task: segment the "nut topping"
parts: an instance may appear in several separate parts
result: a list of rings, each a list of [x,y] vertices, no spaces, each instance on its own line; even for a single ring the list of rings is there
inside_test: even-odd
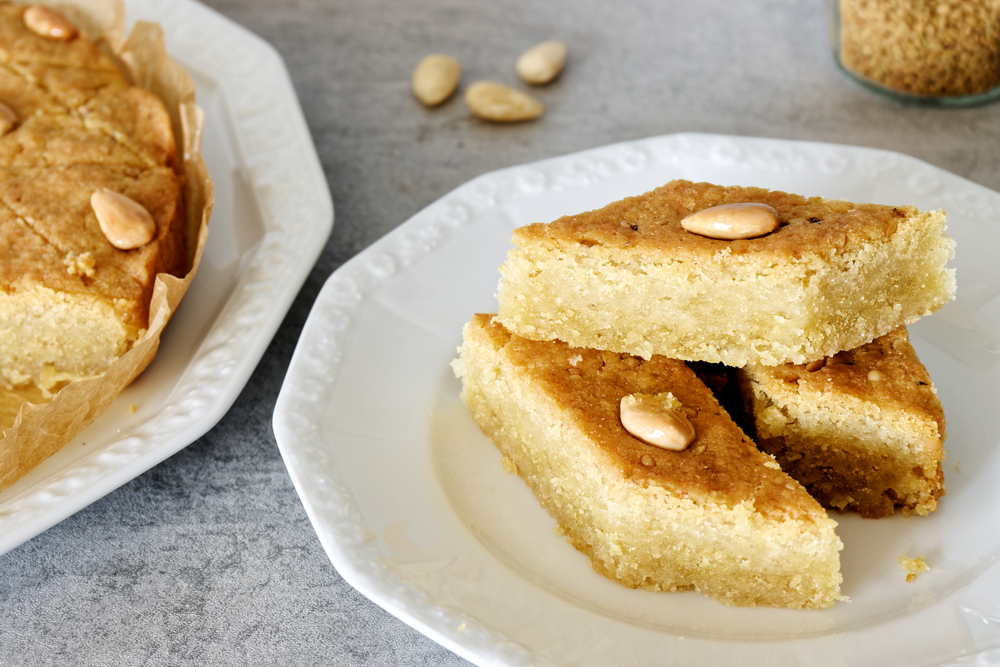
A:
[[[516,62],[516,70],[521,79],[527,83],[535,85],[540,85],[548,83],[557,77],[564,67],[567,57],[567,48],[564,42],[557,40],[550,40],[536,45],[523,52]]]
[[[91,204],[102,231],[110,243],[117,248],[125,250],[141,247],[151,241],[156,231],[155,222],[149,212],[140,204],[126,196],[103,187],[91,194]]]
[[[779,227],[779,216],[776,210],[768,205],[757,203],[737,203],[717,206],[705,209],[689,215],[680,222],[686,231],[711,238],[729,240],[753,238],[767,235]]]
[[[38,35],[52,39],[63,41],[69,41],[77,36],[77,28],[59,12],[51,8],[39,5],[35,5],[26,9],[23,16],[24,23],[27,28]]]
[[[680,451],[686,448],[694,439],[696,434],[694,427],[679,407],[679,403],[669,393],[666,401],[655,396],[640,394],[633,394],[622,398],[620,405],[620,417],[623,426],[630,434],[648,444],[667,450]]]
[[[18,119],[16,112],[7,105],[0,102],[0,137],[4,136],[12,130],[16,124]]]
[[[411,83],[414,94],[420,102],[427,106],[437,106],[449,98],[457,88],[461,77],[461,65],[457,59],[443,54],[430,54],[421,60],[413,72]]]

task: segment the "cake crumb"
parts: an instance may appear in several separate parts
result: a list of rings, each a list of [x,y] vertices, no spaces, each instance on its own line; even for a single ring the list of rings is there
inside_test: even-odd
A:
[[[961,463],[962,462],[958,461],[954,464],[954,469],[956,473],[960,472]]]
[[[502,465],[505,472],[511,474],[517,474],[517,466],[515,462],[509,457],[505,456],[502,461]]]
[[[71,252],[67,254],[63,262],[67,269],[67,273],[76,276],[85,276],[92,279],[95,275],[95,267],[96,263],[93,255],[89,252],[85,252],[74,256]]]
[[[134,404],[130,404],[127,410],[128,414],[132,414],[136,412],[138,407]]]
[[[924,555],[921,555],[916,558],[909,558],[903,554],[899,554],[897,560],[904,570],[908,573],[906,577],[907,583],[911,583],[916,579],[916,575],[924,572],[929,569],[924,560]]]

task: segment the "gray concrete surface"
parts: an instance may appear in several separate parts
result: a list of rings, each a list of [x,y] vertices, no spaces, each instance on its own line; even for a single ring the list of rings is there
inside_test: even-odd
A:
[[[333,235],[263,359],[228,415],[210,432],[173,457],[0,559],[0,665],[457,665],[466,663],[373,604],[341,580],[324,554],[288,478],[271,430],[271,412],[301,328],[322,283],[344,262],[448,191],[486,171],[625,140],[685,130],[843,143],[901,151],[995,189],[1000,189],[1000,105],[949,111],[905,106],[879,98],[848,81],[833,65],[828,46],[824,4],[814,0],[667,0],[548,0],[208,0],[208,4],[273,44],[285,59],[318,150],[337,209]],[[564,76],[536,94],[550,109],[538,122],[502,128],[473,119],[457,97],[435,111],[422,108],[409,93],[409,76],[421,56],[433,51],[449,52],[464,61],[466,82],[483,77],[514,83],[513,62],[521,49],[552,36],[566,40],[571,54]]]

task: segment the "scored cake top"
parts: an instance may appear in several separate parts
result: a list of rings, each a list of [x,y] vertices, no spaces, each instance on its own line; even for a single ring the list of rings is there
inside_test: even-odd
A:
[[[111,57],[80,33],[69,39],[55,39],[35,32],[26,25],[24,6],[2,3],[0,7],[0,98],[10,123],[0,133],[0,291],[15,292],[43,286],[71,293],[99,293],[115,300],[147,299],[152,276],[161,271],[178,272],[185,257],[183,225],[173,224],[183,213],[182,187],[170,117],[163,103],[153,93],[130,85]],[[157,223],[153,242],[129,251],[113,247],[102,231],[90,203],[91,194],[102,187],[126,195],[147,209]]]
[[[760,452],[733,421],[693,371],[683,362],[656,355],[650,361],[620,353],[570,347],[560,341],[533,341],[510,333],[489,314],[478,314],[469,325],[466,334],[494,347],[507,361],[520,369],[582,429],[621,472],[636,484],[661,486],[677,496],[690,498],[693,502],[720,502],[731,507],[748,500],[762,515],[825,523],[827,515],[798,483],[785,475],[770,456]],[[689,417],[697,437],[684,451],[666,451],[640,441],[625,430],[619,418],[621,398],[634,393],[657,394],[670,392],[693,414]]]
[[[523,250],[534,243],[553,250],[572,251],[582,245],[587,247],[602,246],[612,250],[647,251],[667,250],[677,259],[703,257],[727,249],[734,255],[758,253],[795,259],[805,254],[827,256],[889,238],[904,219],[918,215],[916,207],[867,204],[803,196],[753,187],[727,186],[676,180],[646,193],[614,202],[600,209],[563,217],[549,223],[534,223],[515,229],[513,243]],[[684,218],[699,211],[720,205],[749,202],[765,204],[774,208],[779,215],[780,225],[774,232],[757,238],[730,240],[710,238],[687,231],[680,224]],[[919,214],[935,220],[943,229],[944,215],[940,212]]]

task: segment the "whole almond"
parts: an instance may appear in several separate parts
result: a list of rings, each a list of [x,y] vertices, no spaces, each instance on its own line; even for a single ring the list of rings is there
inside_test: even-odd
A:
[[[557,77],[564,68],[567,57],[567,46],[560,40],[550,40],[538,44],[523,52],[516,62],[516,70],[521,79],[530,84],[539,85],[548,83]]]
[[[680,451],[686,448],[696,437],[695,428],[683,411],[647,395],[633,395],[622,397],[620,404],[620,418],[622,425],[628,433],[648,444],[667,450]]]
[[[124,195],[105,188],[100,188],[91,195],[91,205],[103,233],[110,243],[117,248],[125,250],[141,247],[151,241],[156,231],[155,222],[149,212],[139,203]]]
[[[767,205],[759,203],[735,203],[721,205],[701,210],[688,216],[681,221],[681,226],[687,231],[706,237],[725,240],[732,240],[754,238],[770,234],[780,226],[780,217],[775,209]]]
[[[528,94],[498,83],[485,81],[479,81],[470,85],[465,95],[466,104],[473,114],[483,119],[495,122],[505,123],[525,121],[537,118],[545,112],[545,107],[537,100]]]
[[[15,111],[5,104],[0,103],[0,138],[11,131],[17,123],[18,117]]]
[[[26,27],[33,32],[44,37],[62,41],[69,41],[76,37],[77,33],[76,27],[58,11],[41,5],[34,5],[26,9],[23,16],[23,20]]]
[[[457,89],[461,76],[461,63],[453,57],[441,54],[430,54],[421,60],[413,72],[411,83],[413,92],[420,102],[427,106],[437,106],[449,98]]]

